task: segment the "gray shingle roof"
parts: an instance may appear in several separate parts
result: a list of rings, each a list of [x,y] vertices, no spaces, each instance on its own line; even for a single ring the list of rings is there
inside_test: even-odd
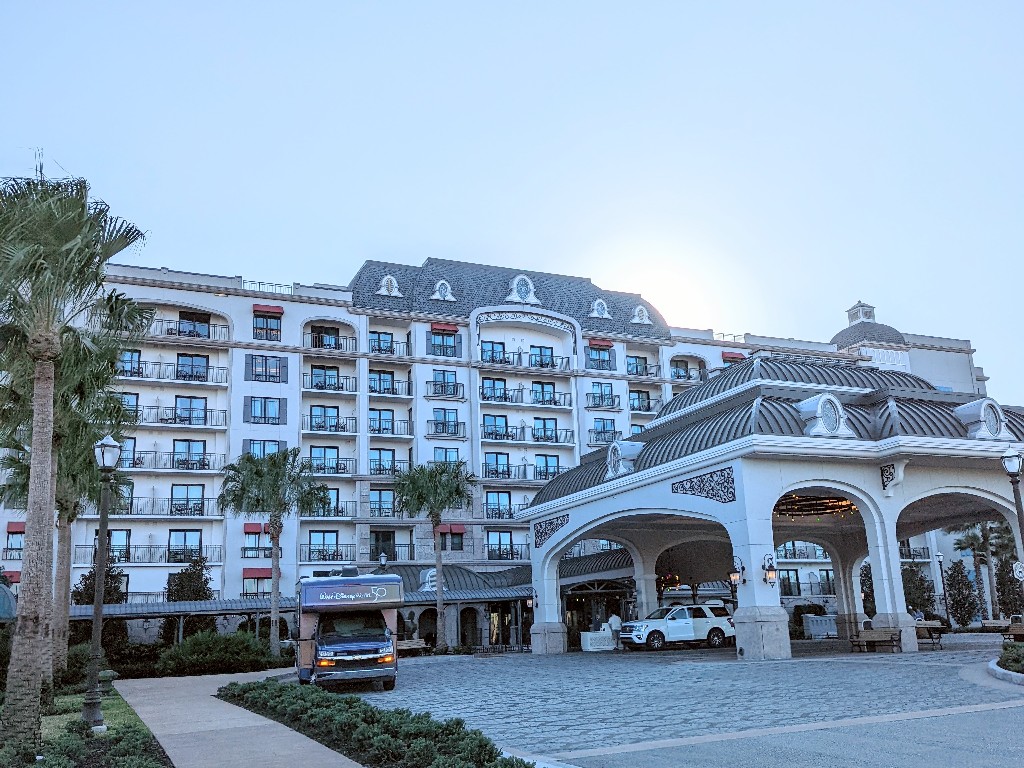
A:
[[[588,279],[507,267],[501,267],[430,258],[420,267],[386,262],[366,261],[350,282],[354,306],[374,309],[447,315],[467,318],[473,310],[482,307],[506,304],[511,282],[522,273],[533,282],[536,296],[542,304],[533,306],[575,318],[586,332],[615,333],[663,339],[671,337],[669,327],[657,309],[638,295],[601,289]],[[398,282],[402,298],[377,295],[385,275],[392,275]],[[456,301],[450,302],[430,299],[439,280],[446,280]],[[612,319],[593,318],[589,316],[596,299],[605,300]],[[639,304],[647,308],[651,325],[630,323],[634,310]]]
[[[873,341],[891,344],[905,345],[907,342],[903,335],[896,329],[887,325],[865,321],[861,321],[853,324],[837,333],[830,341],[840,349],[844,349],[856,344]]]

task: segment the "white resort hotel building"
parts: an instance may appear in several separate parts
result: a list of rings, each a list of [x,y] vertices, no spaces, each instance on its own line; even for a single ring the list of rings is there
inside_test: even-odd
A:
[[[419,463],[465,461],[479,480],[471,506],[450,510],[441,529],[448,589],[469,608],[448,612],[465,642],[502,642],[512,635],[525,643],[534,598],[529,569],[533,541],[528,506],[545,483],[580,465],[582,456],[640,434],[665,404],[753,357],[865,366],[916,375],[939,391],[985,395],[985,375],[974,363],[970,341],[906,334],[875,322],[874,308],[859,302],[849,310],[849,324],[826,343],[669,327],[658,310],[639,296],[603,289],[587,279],[429,258],[421,267],[366,261],[347,286],[255,283],[244,279],[129,266],[110,267],[108,285],[155,309],[156,318],[145,341],[122,355],[116,389],[138,415],[137,427],[122,446],[121,471],[132,492],[111,512],[111,561],[126,573],[129,603],[160,602],[168,579],[198,552],[207,558],[221,599],[263,598],[270,589],[270,542],[260,521],[223,517],[216,505],[223,466],[245,451],[259,455],[297,446],[330,491],[331,505],[312,516],[289,519],[282,540],[282,589],[287,596],[297,578],[353,563],[366,570],[378,568],[381,553],[405,578],[422,636],[432,598],[434,553],[430,523],[397,514],[391,489],[394,472]],[[611,540],[582,539],[564,552],[564,611],[572,646],[573,626],[591,624],[601,595],[620,600],[621,610],[637,610],[630,589],[630,557]],[[835,590],[829,555],[818,545],[777,541],[781,602],[829,601]],[[0,509],[1,565],[15,584],[19,578],[24,510]],[[92,566],[97,514],[91,509],[74,524],[73,582]],[[944,538],[931,531],[901,543],[900,557],[922,563],[938,585],[934,554]]]

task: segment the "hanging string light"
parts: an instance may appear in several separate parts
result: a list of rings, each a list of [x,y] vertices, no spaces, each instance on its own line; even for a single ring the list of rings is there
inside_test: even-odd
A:
[[[775,504],[774,515],[791,520],[813,518],[820,522],[823,516],[844,520],[848,517],[852,518],[859,517],[859,511],[854,503],[848,499],[840,497],[799,496],[795,494],[786,494]]]

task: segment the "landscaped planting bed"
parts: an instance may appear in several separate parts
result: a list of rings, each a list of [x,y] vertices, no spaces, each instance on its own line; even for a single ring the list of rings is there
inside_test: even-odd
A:
[[[219,690],[218,696],[222,699],[279,722],[370,768],[530,768],[534,765],[518,758],[502,757],[497,747],[478,730],[468,729],[460,719],[434,720],[429,713],[414,714],[406,709],[385,710],[371,706],[358,697],[332,694],[315,687],[266,681],[241,684],[233,683]]]

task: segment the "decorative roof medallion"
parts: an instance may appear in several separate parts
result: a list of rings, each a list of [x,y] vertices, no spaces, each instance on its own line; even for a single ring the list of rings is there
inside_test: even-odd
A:
[[[445,280],[441,280],[436,284],[434,293],[430,297],[431,300],[436,300],[452,302],[456,302],[456,297],[452,294],[450,284]]]
[[[997,440],[1004,440],[1011,441],[1016,439],[1006,426],[1006,420],[1001,408],[993,399],[986,397],[958,407],[953,410],[954,414],[966,428],[970,439]]]
[[[828,392],[807,399],[795,404],[801,418],[805,423],[804,434],[808,436],[837,437],[856,437],[856,433],[847,425],[847,416],[842,405],[836,397]]]
[[[993,404],[988,403],[983,410],[985,426],[993,436],[998,435],[1001,429],[1002,423],[1001,415],[998,410]]]
[[[632,318],[630,322],[634,324],[652,324],[648,311],[643,305],[638,305],[634,310]]]
[[[381,280],[380,287],[376,294],[391,297],[403,297],[403,294],[400,292],[398,282],[395,277],[389,274],[384,276]]]
[[[602,299],[598,299],[593,302],[591,311],[589,315],[591,317],[607,319],[612,319],[612,318],[608,311],[607,303]]]
[[[633,472],[635,461],[645,445],[640,442],[615,440],[609,446],[606,461],[607,470],[605,480],[613,479]]]
[[[530,278],[525,275],[519,275],[510,282],[510,294],[506,297],[505,301],[511,303],[536,304],[541,304],[540,300],[536,297],[533,284]]]

